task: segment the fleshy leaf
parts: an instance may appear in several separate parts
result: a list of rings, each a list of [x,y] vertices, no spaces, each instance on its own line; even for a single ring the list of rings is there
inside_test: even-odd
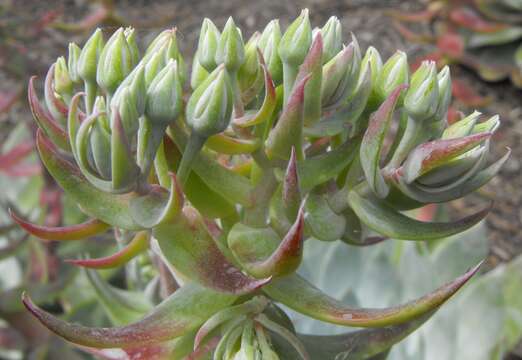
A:
[[[115,268],[123,265],[147,249],[149,242],[149,233],[146,231],[139,231],[127,245],[117,252],[115,254],[105,257],[93,259],[77,259],[65,260],[65,261],[81,267],[100,269]]]
[[[233,119],[234,124],[240,127],[248,127],[263,123],[269,119],[272,115],[277,103],[276,95],[276,91],[271,77],[264,63],[262,66],[264,74],[265,97],[260,109],[253,115],[246,115],[240,118]],[[260,58],[262,59],[262,55]]]
[[[483,219],[490,211],[491,205],[480,211],[469,216],[453,222],[424,222],[413,219],[395,210],[381,201],[370,195],[364,196],[360,195],[356,190],[349,193],[349,202],[353,210],[364,224],[373,230],[385,236],[397,239],[410,240],[418,240],[420,241],[438,239],[459,233],[475,225]]]
[[[169,173],[170,179],[170,192],[168,193],[163,189],[159,187],[153,187],[151,191],[146,195],[134,198],[130,202],[130,211],[135,221],[145,228],[150,228],[171,221],[179,215],[183,206],[184,200],[184,195],[174,173]]]
[[[18,216],[11,211],[10,214],[14,221],[18,223],[22,228],[32,235],[42,239],[58,241],[79,240],[105,232],[110,226],[107,224],[97,219],[91,219],[81,224],[61,227],[50,227],[31,223]]]
[[[368,126],[361,143],[360,152],[361,163],[366,179],[371,190],[380,198],[385,198],[388,194],[389,188],[381,174],[380,168],[381,154],[383,144],[390,125],[397,102],[401,93],[407,86],[403,84],[398,86],[382,104],[376,112],[371,115]]]
[[[58,150],[40,130],[37,133],[37,146],[42,160],[47,169],[58,183],[80,206],[84,212],[100,220],[113,226],[129,230],[140,230],[141,226],[134,221],[129,211],[129,200],[137,195],[133,193],[119,195],[106,193],[97,189],[88,182],[77,167],[72,163],[62,154]]]
[[[34,118],[38,125],[53,142],[63,150],[70,151],[70,147],[67,134],[61,126],[45,108],[43,107],[38,99],[34,85],[35,76],[30,78],[28,86],[28,100]]]
[[[157,226],[153,231],[153,235],[158,241],[160,247],[166,258],[175,269],[186,277],[217,291],[233,294],[243,294],[253,291],[268,282],[270,278],[258,280],[248,277],[230,263],[220,251],[201,216],[194,208],[186,206],[183,210],[183,214],[173,221]]]
[[[233,227],[229,234],[228,240],[229,246],[233,253],[246,271],[257,278],[277,277],[286,275],[295,271],[301,262],[302,256],[304,237],[304,218],[303,209],[300,209],[296,220],[287,233],[281,242],[277,245],[277,236],[270,228],[266,229],[252,228],[247,227],[239,223]],[[256,240],[265,242],[266,244],[254,244]],[[266,247],[260,250],[260,247],[264,245]],[[253,254],[256,250],[260,252],[257,254]],[[257,245],[258,249],[254,250]]]
[[[304,194],[316,186],[330,180],[338,174],[353,161],[357,154],[357,148],[360,143],[360,138],[355,138],[350,140],[341,146],[324,154],[309,158],[303,161],[298,161],[298,171],[301,189]]]
[[[300,339],[310,354],[312,359],[333,360],[346,358],[352,360],[362,360],[381,353],[385,351],[395,344],[399,342],[416,330],[430,318],[434,313],[433,311],[412,321],[403,324],[374,329],[368,329],[351,332],[345,334],[325,336],[307,335],[298,335]]]
[[[207,139],[205,146],[219,153],[232,155],[239,154],[246,154],[251,153],[257,150],[261,146],[261,142],[258,138],[247,139],[243,139],[231,137],[221,133],[212,136]]]
[[[97,301],[99,301],[107,314],[113,325],[126,325],[143,318],[146,314],[152,310],[153,306],[147,299],[143,293],[135,293],[125,290],[118,289],[108,284],[100,277],[96,271],[90,270],[86,270],[85,272],[90,283],[97,295]]]
[[[297,161],[294,147],[292,149],[290,159],[288,163],[282,185],[282,201],[284,205],[286,212],[287,217],[293,220],[297,215],[301,202],[301,198],[299,182],[299,178],[297,168]]]
[[[186,284],[159,305],[155,307],[153,311],[141,320],[125,326],[108,328],[93,328],[65,322],[40,308],[33,303],[27,294],[23,295],[22,300],[27,309],[45,326],[54,333],[75,344],[98,348],[131,348],[143,345],[157,343],[179,337],[187,332],[195,329],[216,312],[232,304],[238,297],[213,291],[195,284]]]
[[[426,295],[402,305],[383,309],[353,309],[328,296],[298,275],[292,275],[282,278],[273,280],[270,284],[265,285],[263,289],[273,300],[280,302],[292,309],[316,319],[344,326],[365,327],[379,327],[402,324],[419,318],[437,309],[463,286],[479,269],[481,263],[461,276]]]
[[[306,227],[311,236],[324,241],[334,241],[340,239],[345,230],[346,222],[344,218],[336,214],[331,208],[324,197],[317,194],[312,193],[307,196],[305,207],[305,219]]]
[[[491,133],[480,133],[459,138],[451,139],[436,140],[420,145],[411,152],[402,167],[406,183],[410,183],[420,176],[469,150],[491,137]]]

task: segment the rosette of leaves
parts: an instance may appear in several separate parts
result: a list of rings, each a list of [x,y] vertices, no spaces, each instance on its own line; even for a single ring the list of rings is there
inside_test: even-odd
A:
[[[433,34],[418,35],[399,24],[399,29],[406,37],[415,41],[431,42],[437,46],[438,50],[429,56],[437,58],[440,63],[455,62],[460,63],[476,71],[483,80],[493,82],[509,79],[517,87],[522,87],[522,2],[507,0],[468,0],[464,1],[432,1],[424,11],[412,14],[406,14],[392,13],[396,18],[404,22],[433,22]]]
[[[509,154],[489,164],[489,142],[499,123],[498,116],[482,122],[476,112],[448,127],[446,118],[451,96],[451,79],[447,67],[438,73],[434,63],[426,62],[411,75],[405,54],[399,51],[384,63],[377,50],[371,46],[363,56],[354,36],[344,45],[339,20],[333,17],[322,28],[312,29],[306,9],[283,33],[275,20],[246,40],[231,18],[221,31],[208,19],[204,20],[189,77],[173,28],[160,33],[140,56],[133,29],[118,29],[106,42],[100,29],[81,48],[71,43],[67,60],[61,57],[51,67],[45,81],[45,106],[37,99],[32,78],[29,85],[29,101],[39,128],[36,141],[42,161],[55,180],[91,219],[79,225],[51,228],[15,218],[25,230],[53,240],[89,238],[111,227],[121,235],[120,250],[107,257],[70,259],[77,266],[98,269],[133,265],[139,257],[157,265],[149,282],[161,280],[164,296],[143,303],[141,296],[149,285],[145,276],[141,292],[112,287],[101,281],[92,281],[100,290],[98,294],[113,323],[114,327],[90,327],[65,321],[36,306],[26,294],[22,303],[43,324],[63,338],[100,357],[123,359],[145,357],[152,359],[204,358],[225,359],[334,359],[347,353],[354,359],[367,359],[382,353],[423,324],[478,271],[479,265],[420,298],[389,308],[356,308],[335,300],[296,273],[302,259],[304,240],[312,238],[327,242],[337,240],[358,246],[368,246],[392,238],[411,241],[431,241],[465,231],[485,217],[490,207],[452,222],[420,222],[403,211],[461,198],[486,184],[499,170]],[[348,327],[367,328],[332,339],[299,336],[278,303],[316,320]],[[330,351],[317,355],[316,343],[324,341]],[[392,123],[398,123],[398,132],[391,134]],[[386,138],[394,141],[385,147]]]

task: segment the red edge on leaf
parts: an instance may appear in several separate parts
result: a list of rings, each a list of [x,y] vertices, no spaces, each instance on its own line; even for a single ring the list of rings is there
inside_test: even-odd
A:
[[[18,216],[9,209],[9,213],[13,220],[17,223],[30,234],[42,239],[58,241],[78,240],[99,234],[107,230],[111,226],[97,219],[91,219],[81,224],[61,227],[51,227],[34,224],[27,221]]]
[[[114,254],[109,256],[95,259],[66,259],[65,262],[78,266],[96,269],[106,269],[121,266],[147,249],[149,241],[149,234],[145,231],[137,233],[129,244]]]

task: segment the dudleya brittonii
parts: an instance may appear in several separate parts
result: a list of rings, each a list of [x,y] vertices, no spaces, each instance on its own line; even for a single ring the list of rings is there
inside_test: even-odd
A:
[[[476,272],[478,267],[434,291],[410,303],[386,309],[356,309],[337,302],[295,273],[302,259],[303,241],[340,241],[359,246],[369,246],[389,238],[417,241],[430,241],[465,231],[485,217],[487,209],[453,222],[422,222],[405,215],[402,211],[461,198],[487,183],[498,171],[509,154],[488,166],[489,140],[499,124],[498,116],[481,123],[477,112],[448,126],[446,117],[451,95],[451,81],[447,67],[439,71],[428,61],[410,75],[406,53],[398,52],[383,62],[376,48],[370,47],[363,56],[354,36],[344,45],[339,20],[333,17],[322,27],[312,31],[307,9],[282,34],[277,19],[247,40],[231,18],[221,33],[209,18],[204,20],[189,81],[174,29],[164,30],[140,57],[133,29],[118,29],[105,44],[101,30],[97,30],[81,49],[71,43],[67,61],[61,57],[50,69],[45,84],[45,108],[37,99],[32,78],[29,85],[29,101],[39,128],[36,142],[43,162],[57,182],[92,220],[78,226],[49,229],[15,218],[27,230],[49,240],[87,238],[110,227],[135,236],[119,253],[107,259],[73,259],[73,263],[87,268],[116,267],[138,255],[154,256],[171,269],[180,288],[135,322],[136,308],[116,297],[106,305],[118,309],[122,326],[109,328],[90,328],[65,322],[37,308],[26,295],[23,303],[44,325],[67,340],[97,354],[116,348],[131,357],[138,353],[154,354],[153,359],[183,359],[192,354],[213,354],[213,359],[336,359],[349,353],[350,359],[364,359],[382,353],[420,326]],[[297,335],[279,303],[321,321],[372,330],[346,333],[339,338]],[[397,134],[392,137],[389,129],[396,120],[399,124]],[[395,141],[385,153],[384,143],[387,136]]]

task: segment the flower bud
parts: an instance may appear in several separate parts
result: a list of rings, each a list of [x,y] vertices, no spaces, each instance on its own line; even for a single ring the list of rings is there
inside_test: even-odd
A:
[[[198,54],[197,52],[194,56],[192,66],[191,76],[190,83],[192,89],[195,90],[209,75],[208,71],[202,66],[201,65],[198,59]]]
[[[164,68],[165,64],[165,59],[161,51],[156,51],[158,52],[153,53],[145,65],[144,69],[145,73],[145,80],[146,88],[148,88],[158,73]]]
[[[250,88],[254,83],[260,74],[260,65],[259,63],[257,47],[260,36],[258,32],[254,33],[245,46],[245,60],[242,66],[239,68],[238,75],[239,86],[242,92]]]
[[[279,22],[278,20],[273,20],[267,24],[258,42],[258,46],[261,50],[268,69],[275,84],[280,84],[283,79],[283,72],[281,60],[278,51],[278,47],[282,37]]]
[[[120,87],[111,102],[111,108],[116,108],[119,112],[123,126],[128,137],[131,138],[133,134],[137,131],[139,124],[139,119],[144,113],[146,94],[144,70],[144,66],[140,66],[137,70],[136,74],[128,85],[122,88]]]
[[[187,104],[186,117],[187,123],[196,135],[203,137],[207,137],[221,132],[226,129],[230,122],[233,106],[233,91],[228,74],[225,70],[224,66],[220,66],[194,91]]]
[[[134,66],[131,48],[127,42],[123,29],[121,27],[113,34],[101,52],[97,69],[97,82],[100,87],[110,94],[113,94],[126,76],[130,73]]]
[[[197,51],[200,64],[209,72],[213,71],[217,65],[216,62],[216,54],[220,37],[219,31],[212,21],[206,17],[203,22],[199,38],[198,46]]]
[[[394,55],[389,58],[383,66],[381,71],[375,84],[380,101],[385,100],[392,92],[398,86],[402,84],[408,84],[409,76],[409,70],[407,56],[403,51],[397,51]],[[400,103],[403,100],[399,100]]]
[[[72,42],[70,42],[68,48],[68,70],[70,78],[74,83],[78,83],[81,80],[78,74],[77,69],[78,60],[81,52],[81,48],[76,44]]]
[[[103,35],[101,30],[97,29],[91,36],[87,41],[82,50],[78,59],[77,68],[78,75],[85,81],[95,83],[96,81],[98,60],[103,48]]]
[[[309,19],[308,9],[304,9],[299,16],[287,29],[282,38],[278,48],[278,52],[283,62],[295,66],[299,66],[304,60],[307,54],[312,41],[312,31]]]
[[[372,88],[370,96],[368,100],[368,106],[370,110],[375,110],[379,103],[379,98],[377,92],[377,81],[380,75],[383,66],[381,57],[378,51],[374,47],[370,46],[367,50],[362,60],[359,78],[357,87],[362,82],[363,76],[362,76],[366,71],[368,67],[370,70],[371,80],[371,84]]]
[[[72,95],[73,91],[73,83],[70,77],[67,65],[64,57],[59,57],[55,63],[54,74],[54,91],[58,94],[67,102],[69,101]]]
[[[342,28],[338,17],[332,16],[320,31],[323,39],[323,64],[325,64],[329,61],[335,56],[342,50]]]
[[[410,87],[407,92],[404,101],[405,108],[409,116],[418,121],[423,121],[432,118],[436,113],[438,105],[439,99],[438,83],[436,67],[435,63],[431,61],[424,61],[413,75],[410,83]]]
[[[179,78],[177,62],[174,60],[170,60],[163,70],[158,73],[148,88],[145,113],[153,123],[168,124],[178,117],[181,107],[182,91],[181,82]]]
[[[215,57],[217,64],[224,64],[227,70],[233,73],[236,72],[245,61],[245,51],[242,36],[239,30],[231,17],[229,17],[219,40]]]
[[[175,30],[171,31],[165,46],[165,60],[164,64],[168,64],[171,59],[177,61],[177,69],[180,81],[183,85],[185,83],[187,75],[187,70],[185,62],[179,50],[176,33],[178,32],[174,29]]]
[[[451,102],[452,94],[452,87],[450,70],[448,66],[445,66],[439,73],[437,77],[439,94],[438,105],[437,111],[435,116],[435,120],[446,120],[448,109]]]
[[[135,29],[131,27],[127,27],[124,31],[124,34],[131,53],[132,64],[135,66],[139,62],[140,58],[139,50],[136,41],[136,33]]]
[[[355,64],[354,44],[351,43],[341,51],[333,58],[323,66],[322,85],[321,93],[322,99],[322,106],[323,108],[335,105],[337,103],[348,96],[347,91],[349,87],[348,81],[350,80],[349,74],[352,68]]]

